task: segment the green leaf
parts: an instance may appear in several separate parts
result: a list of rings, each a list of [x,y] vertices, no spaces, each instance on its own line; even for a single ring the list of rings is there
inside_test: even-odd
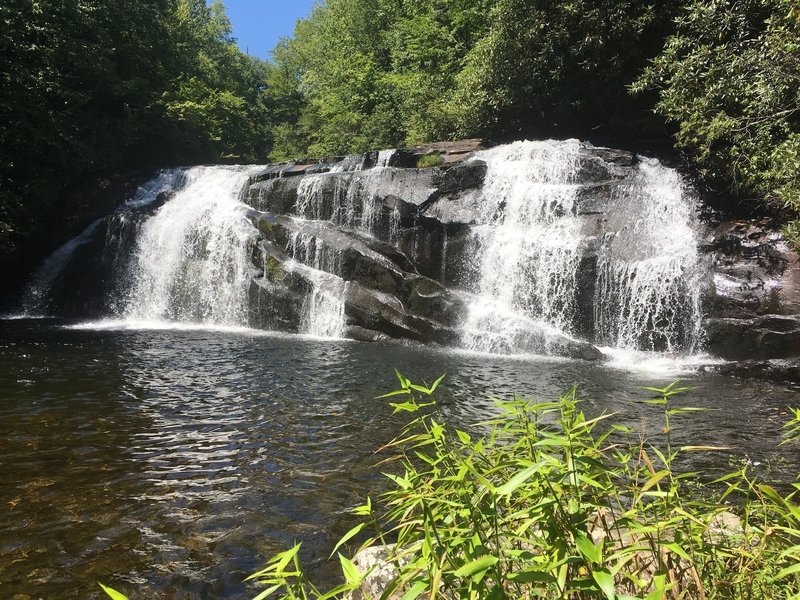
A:
[[[368,496],[366,500],[366,503],[355,508],[352,511],[353,514],[359,516],[366,516],[370,515],[372,511],[372,507],[371,498]]]
[[[615,594],[614,579],[609,571],[605,569],[595,570],[592,572],[592,576],[595,581],[608,600],[615,600]]]
[[[360,523],[351,529],[345,534],[341,537],[332,551],[329,556],[329,558],[333,557],[333,556],[340,547],[363,529],[366,523]]]
[[[662,543],[661,545],[686,560],[691,560],[687,552],[680,547],[680,546],[675,543]]]
[[[670,475],[670,470],[663,470],[658,472],[654,475],[644,484],[640,490],[640,492],[644,492],[653,487],[657,485],[661,480]]]
[[[97,583],[101,588],[108,596],[114,600],[129,600],[126,596],[119,592],[99,582]]]
[[[266,568],[245,578],[245,581],[261,578],[267,576],[275,576],[281,573],[291,560],[297,555],[302,543],[298,543],[292,548],[275,555],[269,562]]]
[[[407,479],[400,476],[388,473],[383,473],[384,477],[385,476],[394,482],[400,487],[404,490],[409,490],[412,486],[411,482]]]
[[[339,558],[341,565],[342,571],[348,584],[355,585],[359,585],[363,578],[363,576],[355,565],[348,559],[341,554],[339,554]]]
[[[550,584],[556,582],[556,578],[548,572],[537,570],[527,570],[522,572],[511,574],[508,579],[516,583],[537,583]]]
[[[785,506],[785,500],[773,487],[766,484],[757,484],[757,489],[770,499],[777,503],[780,506]]]
[[[280,588],[282,587],[282,584],[278,584],[270,587],[264,590],[257,595],[253,600],[264,600]]]
[[[405,593],[400,600],[418,600],[419,596],[428,589],[428,583],[425,581],[416,581]]]
[[[433,393],[434,392],[445,377],[446,374],[443,374],[436,380],[430,388],[431,393]]]
[[[594,543],[584,534],[579,534],[575,536],[575,543],[581,555],[592,563],[595,564],[600,564],[602,561],[602,548],[594,545]]]
[[[786,577],[790,575],[795,574],[800,572],[800,562],[783,569],[776,574],[773,580],[778,580]]]
[[[394,413],[405,412],[411,412],[409,413],[417,412],[420,406],[414,402],[406,402],[402,403],[389,403],[394,409]]]
[[[520,471],[504,484],[497,488],[496,491],[497,495],[504,496],[509,496],[535,474],[539,469],[541,465],[537,464]]]
[[[472,561],[455,571],[454,575],[457,577],[470,577],[481,574],[496,564],[499,560],[496,556],[490,555],[486,555]]]
[[[707,412],[712,410],[708,408],[692,407],[678,407],[667,410],[667,414],[671,415],[675,415],[687,413],[702,412]]]
[[[402,388],[408,388],[410,383],[410,381],[403,376],[396,367],[394,370],[397,377]]]
[[[399,395],[410,395],[410,391],[406,389],[401,389],[399,390],[395,390],[382,395],[376,397],[376,399],[381,399]]]

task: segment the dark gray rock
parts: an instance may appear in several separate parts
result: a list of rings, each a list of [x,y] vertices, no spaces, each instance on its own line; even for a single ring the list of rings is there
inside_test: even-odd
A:
[[[583,152],[579,162],[575,180],[578,184],[588,185],[621,180],[629,177],[638,161],[634,155],[628,152],[606,148],[590,146],[583,144]]]
[[[722,358],[734,360],[756,359],[756,360],[800,357],[800,315],[766,315],[748,319],[742,318],[712,318],[706,320],[707,347],[711,353]]]
[[[438,169],[433,172],[433,181],[437,188],[440,194],[445,195],[479,188],[483,185],[487,171],[487,164],[481,160],[471,160],[446,169]]]
[[[791,249],[779,231],[768,222],[725,221],[708,234],[702,249],[709,256],[711,263],[711,278],[705,300],[708,313],[713,317],[740,315],[745,318],[771,313],[776,314],[800,314],[800,256]]]
[[[703,371],[735,376],[750,379],[760,379],[787,383],[794,386],[800,386],[800,359],[773,359],[771,360],[747,360],[704,366]]]

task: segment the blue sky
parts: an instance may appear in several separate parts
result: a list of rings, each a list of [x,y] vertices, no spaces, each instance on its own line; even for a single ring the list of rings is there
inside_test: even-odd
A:
[[[223,0],[233,27],[233,33],[242,49],[254,56],[262,58],[269,58],[269,53],[281,37],[288,36],[292,34],[296,20],[308,15],[315,0]]]

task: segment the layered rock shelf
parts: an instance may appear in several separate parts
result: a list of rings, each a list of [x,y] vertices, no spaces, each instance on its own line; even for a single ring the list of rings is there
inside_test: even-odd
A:
[[[192,274],[213,265],[219,242],[210,240],[217,199],[208,198],[201,231],[187,231],[181,243],[190,256],[166,285],[164,313],[154,318],[240,319],[241,324],[270,330],[340,336],[369,342],[390,339],[518,353],[542,353],[591,360],[604,359],[603,346],[677,353],[705,352],[732,362],[716,369],[770,375],[793,373],[800,358],[800,264],[774,224],[766,220],[737,221],[703,206],[674,171],[631,153],[577,142],[519,143],[489,153],[478,139],[238,169],[207,167],[161,173],[165,186],[151,185],[148,198],[126,202],[115,213],[83,232],[46,290],[34,290],[49,313],[83,317],[145,314],[131,309],[130,276],[143,277],[141,264],[135,267],[142,228],[199,178],[232,187],[225,227],[231,244],[246,244],[225,260],[244,261],[243,292],[226,292],[229,311],[196,300]],[[511,292],[506,305],[493,304],[476,318],[476,305]],[[515,264],[504,278],[492,278],[492,269],[504,270],[506,257]],[[243,213],[248,229],[235,233],[238,221]],[[500,227],[515,218],[517,229]]]

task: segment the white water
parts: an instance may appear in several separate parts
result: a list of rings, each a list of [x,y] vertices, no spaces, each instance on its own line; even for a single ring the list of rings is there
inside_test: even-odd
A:
[[[603,238],[599,258],[594,302],[597,343],[620,349],[664,350],[669,353],[696,351],[701,338],[701,318],[700,295],[702,274],[698,255],[696,235],[692,225],[693,205],[677,172],[663,166],[654,159],[642,159],[635,179],[613,198],[608,213],[608,225],[611,230]]]
[[[343,336],[345,325],[345,282],[335,275],[340,272],[340,256],[338,252],[326,246],[320,238],[306,233],[296,232],[292,238],[287,249],[290,256],[301,264],[312,268],[304,272],[312,285],[312,290],[305,298],[301,313],[302,317],[300,328],[301,333],[319,337],[339,338]]]
[[[396,153],[396,149],[390,149],[386,150],[381,150],[378,154],[376,166],[380,168],[381,167],[389,167],[392,159]]]
[[[246,168],[212,167],[196,167],[187,170],[183,187],[142,226],[133,259],[130,288],[122,313],[123,318],[135,321],[158,321],[163,320],[241,326],[247,323],[247,294],[250,274],[248,251],[257,230],[243,216],[247,207],[240,202],[240,195],[250,172]]]
[[[341,173],[351,173],[350,169],[323,174],[307,176],[299,183],[294,213],[298,219],[313,220],[328,220],[338,226],[371,236],[375,233],[376,219],[381,209],[376,202],[387,182],[391,180],[392,170],[388,165],[395,151],[379,151],[377,166],[367,171],[346,175]],[[301,332],[313,336],[338,338],[342,336],[345,328],[345,282],[339,277],[341,273],[338,250],[327,247],[323,240],[310,234],[297,232],[291,239],[286,249],[288,255],[295,261],[312,269],[307,276],[312,285],[312,292],[305,298],[302,310]],[[389,241],[396,239],[399,228],[399,210],[394,210],[389,218]]]
[[[473,228],[476,274],[468,317],[463,326],[461,347],[467,351],[511,354],[546,353],[575,339],[583,310],[578,301],[578,289],[594,290],[592,322],[596,342],[616,363],[660,369],[664,364],[691,364],[685,358],[700,345],[700,267],[692,219],[693,204],[677,173],[654,160],[642,159],[634,177],[615,188],[601,217],[577,215],[580,163],[587,158],[580,141],[517,142],[477,154],[489,166],[481,194],[482,225]],[[173,191],[175,195],[139,228],[122,298],[117,299],[118,323],[167,323],[241,328],[248,324],[248,290],[252,276],[251,249],[258,232],[245,218],[246,207],[240,199],[250,168],[198,167],[162,173],[125,206],[136,208],[153,201],[161,191]],[[342,278],[340,248],[323,233],[330,224],[365,235],[375,235],[376,220],[383,208],[376,200],[395,192],[397,168],[388,167],[393,151],[380,152],[377,167],[368,170],[306,176],[299,182],[295,218],[303,224],[284,249],[290,259],[285,266],[298,272],[310,286],[301,306],[300,333],[331,339],[344,335],[346,283]],[[99,222],[57,251],[42,267],[30,289],[41,290],[30,297],[42,302],[77,248],[91,240]],[[592,281],[578,281],[584,259],[591,254],[598,264]],[[400,233],[398,211],[381,234],[394,241]],[[597,228],[585,228],[591,218],[601,225],[602,237],[593,240]],[[447,239],[441,252],[447,257]]]
[[[38,267],[23,293],[21,304],[23,316],[39,316],[46,312],[50,292],[79,248],[91,242],[104,220],[100,218],[91,223],[84,231],[58,248]],[[119,213],[131,208],[140,208],[154,203],[159,194],[174,189],[183,176],[183,169],[166,169],[159,172],[156,177],[138,187],[132,198],[121,207]]]
[[[529,330],[539,328],[546,337],[549,330],[569,334],[574,312],[577,268],[580,260],[579,248],[581,244],[580,225],[572,213],[577,189],[574,179],[580,146],[576,139],[563,142],[519,142],[482,152],[476,157],[487,162],[488,169],[482,193],[483,221],[490,224],[477,229],[476,255],[481,261],[476,298],[471,305],[468,319],[464,327],[463,342],[467,349],[494,352],[512,352]]]
[[[544,340],[538,350],[547,352],[548,340],[574,335],[579,268],[590,240],[583,227],[587,221],[576,213],[577,184],[581,145],[577,140],[551,141],[519,142],[480,153],[476,158],[486,161],[488,170],[482,193],[483,222],[490,224],[476,228],[476,256],[481,257],[476,291],[463,332],[462,343],[469,350],[514,353],[537,328]],[[671,353],[696,352],[701,340],[700,269],[695,232],[692,227],[693,204],[678,173],[651,159],[641,159],[635,178],[620,186],[606,208],[602,225],[605,230],[597,254],[594,306],[595,343],[623,350],[661,350]]]
[[[23,316],[40,316],[46,311],[49,297],[49,293],[77,250],[91,241],[104,219],[100,218],[94,221],[81,233],[58,248],[39,266],[24,291],[21,303]]]

